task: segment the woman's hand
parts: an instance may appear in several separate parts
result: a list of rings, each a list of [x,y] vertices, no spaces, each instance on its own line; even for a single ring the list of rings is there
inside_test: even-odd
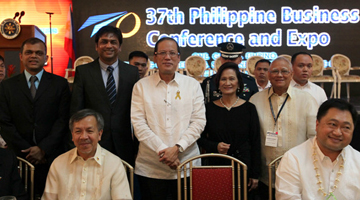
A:
[[[223,142],[219,142],[221,143],[218,143],[217,149],[220,154],[224,154],[226,155],[228,151],[229,147],[230,149],[230,144],[227,144]]]

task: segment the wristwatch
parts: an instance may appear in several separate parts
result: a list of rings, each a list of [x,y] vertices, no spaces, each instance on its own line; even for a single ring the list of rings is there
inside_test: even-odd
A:
[[[177,144],[175,145],[179,147],[179,153],[181,153],[185,150],[180,146],[182,145]]]

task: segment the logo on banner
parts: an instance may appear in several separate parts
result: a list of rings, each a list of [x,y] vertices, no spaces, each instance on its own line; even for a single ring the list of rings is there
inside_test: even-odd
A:
[[[78,31],[79,31],[85,28],[94,24],[96,24],[94,27],[90,37],[92,37],[96,34],[99,29],[117,20],[116,27],[119,28],[123,20],[127,17],[131,15],[135,18],[135,23],[134,27],[130,32],[126,33],[122,33],[123,37],[123,38],[127,38],[131,37],[138,32],[139,28],[140,30],[141,22],[140,18],[136,13],[132,12],[123,11],[121,12],[113,13],[98,15],[88,17],[88,18],[81,27],[80,27]]]

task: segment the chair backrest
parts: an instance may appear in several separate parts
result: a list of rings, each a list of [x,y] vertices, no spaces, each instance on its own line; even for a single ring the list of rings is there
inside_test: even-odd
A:
[[[134,169],[130,164],[123,160],[122,161],[122,162],[124,166],[130,180],[130,188],[132,197],[134,198]]]
[[[221,63],[221,57],[219,57],[215,60],[214,65],[214,69],[213,69],[216,73],[222,64]]]
[[[262,59],[264,59],[263,57],[259,56],[251,56],[251,57],[247,59],[246,64],[246,70],[247,70],[249,75],[253,77],[256,75],[254,75],[255,67],[256,62]]]
[[[272,200],[272,182],[273,178],[272,177],[276,178],[275,177],[275,173],[278,167],[283,156],[280,156],[278,157],[268,164],[269,181],[269,200]]]
[[[78,58],[77,58],[74,63],[74,70],[75,70],[77,66],[89,63],[94,61],[94,59],[92,57],[88,56],[82,56]]]
[[[33,200],[34,198],[34,174],[35,168],[31,163],[24,159],[19,157],[17,157],[18,162],[19,160],[19,165],[18,165],[20,177],[21,177],[24,183],[25,187],[25,191],[29,194],[30,194],[30,199]],[[30,185],[30,192],[29,189],[29,183]]]
[[[190,200],[194,199],[197,200],[215,200],[220,199],[224,200],[231,199],[235,199],[235,191],[238,195],[238,200],[242,199],[241,198],[241,190],[243,190],[243,199],[247,200],[247,167],[244,163],[237,159],[227,155],[219,154],[201,154],[185,161],[179,165],[177,169],[178,177],[178,200],[182,200],[181,187],[181,174],[184,173],[184,197],[183,199],[187,200],[188,188],[190,191]],[[232,162],[230,165],[218,166],[194,166],[192,162],[201,158],[222,158],[227,159]],[[187,186],[187,174],[189,174],[190,182],[190,186]],[[241,188],[241,183],[243,183],[243,188]]]
[[[293,58],[289,55],[285,54],[280,54],[282,55],[278,55],[278,57],[282,57],[286,58],[289,62],[291,62],[291,58]]]
[[[351,67],[351,63],[350,59],[346,56],[342,54],[334,54],[331,58],[331,66],[335,68],[338,72],[340,75],[340,76],[349,75],[349,72]]]
[[[323,59],[319,56],[315,54],[311,54],[311,55],[313,59],[313,67],[312,76],[321,76],[323,75],[324,63]]]
[[[189,56],[185,61],[185,67],[188,74],[189,75],[194,77],[198,77],[203,75],[205,71],[206,67],[206,62],[203,57],[197,56]]]

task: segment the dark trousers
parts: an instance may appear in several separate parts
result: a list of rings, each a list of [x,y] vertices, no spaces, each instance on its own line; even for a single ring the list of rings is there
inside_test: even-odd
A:
[[[169,180],[165,179],[158,179],[150,178],[138,175],[138,177],[140,188],[142,200],[177,200],[177,179],[173,179]],[[189,178],[187,178],[187,183],[188,189],[190,183]],[[184,194],[182,189],[182,198],[184,197]],[[182,187],[183,189],[183,178],[182,180]],[[189,194],[189,189],[188,192]]]
[[[268,200],[269,198],[269,187],[265,184],[263,182],[259,181],[258,189],[259,191],[259,195],[261,200]],[[275,190],[273,187],[272,192],[272,199],[275,200]]]

